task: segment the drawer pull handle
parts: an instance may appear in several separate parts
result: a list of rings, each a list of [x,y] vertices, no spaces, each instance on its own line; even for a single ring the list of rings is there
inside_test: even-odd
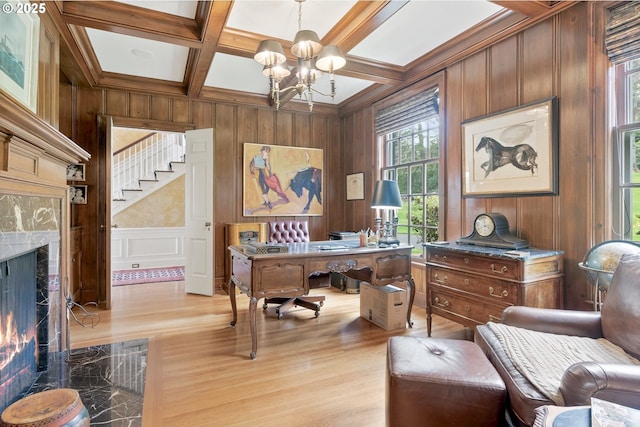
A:
[[[450,302],[447,300],[443,301],[445,302],[440,302],[440,298],[438,297],[436,297],[435,300],[436,305],[438,305],[442,307],[448,308],[450,306]]]
[[[501,318],[497,317],[498,316],[494,316],[490,314],[489,315],[489,321],[497,322],[501,322]]]
[[[469,258],[465,257],[464,259],[464,263],[467,264],[469,264],[470,260],[469,262]]]
[[[434,275],[434,279],[438,282],[443,283],[447,282],[448,278],[447,275],[445,275],[441,278],[438,273],[435,273]]]
[[[503,266],[499,269],[496,269],[496,265],[495,264],[491,264],[491,268],[494,273],[503,274],[507,272],[508,270],[507,266]]]
[[[494,289],[493,287],[489,287],[489,295],[493,297],[500,298],[500,299],[508,297],[508,291],[505,289],[504,288],[500,294],[496,294],[494,293]]]

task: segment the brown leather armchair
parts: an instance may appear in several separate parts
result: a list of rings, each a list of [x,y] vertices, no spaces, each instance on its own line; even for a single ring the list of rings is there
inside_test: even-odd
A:
[[[274,243],[301,243],[310,242],[308,225],[308,221],[302,221],[291,220],[287,221],[279,221],[269,222],[269,242]],[[267,298],[264,300],[263,309],[267,308],[269,304],[279,304],[275,312],[280,319],[286,311],[293,307],[298,306],[306,308],[315,311],[315,317],[319,317],[319,312],[325,300],[325,296],[319,295],[306,295],[295,297],[283,297]],[[309,277],[307,282],[318,282],[316,277],[313,278]]]
[[[625,254],[621,259],[615,272],[600,312],[590,312],[536,308],[517,306],[507,308],[503,313],[501,323],[518,327],[547,333],[595,338],[603,338],[620,347],[631,357],[640,360],[640,254]],[[558,386],[566,406],[589,405],[591,396],[627,406],[640,409],[640,365],[600,363],[586,361],[571,365],[564,373]],[[498,337],[488,325],[481,325],[476,328],[475,339],[499,373],[507,388],[508,400],[507,421],[511,426],[531,426],[535,419],[534,409],[539,406],[556,404],[539,390],[516,368]]]

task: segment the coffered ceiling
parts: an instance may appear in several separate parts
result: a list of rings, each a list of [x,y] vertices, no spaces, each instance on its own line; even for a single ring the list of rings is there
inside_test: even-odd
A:
[[[295,0],[253,1],[158,1],[58,1],[51,9],[51,16],[61,32],[64,44],[61,57],[61,68],[64,75],[75,84],[207,99],[228,100],[268,106],[269,85],[253,55],[262,39],[277,39],[283,44],[290,68],[296,64],[290,50],[291,42],[298,29],[298,4]],[[337,44],[347,56],[347,65],[336,73],[336,98],[315,95],[314,102],[344,106],[356,97],[365,101],[395,90],[431,73],[475,46],[489,43],[505,31],[545,17],[573,2],[454,0],[392,0],[307,0],[302,3],[301,28],[316,31],[324,44]],[[329,92],[328,76],[324,75],[315,84],[320,91]],[[287,103],[286,108],[307,108],[296,96]]]

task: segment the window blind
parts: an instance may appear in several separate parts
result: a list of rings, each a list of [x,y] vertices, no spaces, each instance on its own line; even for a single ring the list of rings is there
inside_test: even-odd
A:
[[[614,64],[622,63],[640,56],[640,2],[625,2],[625,3],[610,10],[605,31],[605,48],[608,56]]]
[[[422,92],[412,96],[398,103],[378,111],[375,118],[375,130],[378,135],[385,134],[411,125],[439,113],[439,91],[437,87]]]

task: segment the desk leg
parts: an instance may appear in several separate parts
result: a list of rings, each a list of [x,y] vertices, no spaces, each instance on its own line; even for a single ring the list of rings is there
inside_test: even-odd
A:
[[[257,303],[258,299],[252,296],[250,297],[249,312],[249,317],[250,327],[252,342],[252,350],[250,354],[250,359],[255,359],[257,352],[257,332],[256,313]]]
[[[415,283],[412,276],[407,281],[407,289],[409,293],[409,299],[407,315],[407,322],[410,328],[414,327],[413,326],[413,322],[411,320],[412,307],[414,302],[415,294]]]
[[[229,292],[232,311],[233,317],[231,322],[230,323],[231,326],[235,326],[237,319],[236,297],[235,283],[232,278],[229,281],[228,290]]]

